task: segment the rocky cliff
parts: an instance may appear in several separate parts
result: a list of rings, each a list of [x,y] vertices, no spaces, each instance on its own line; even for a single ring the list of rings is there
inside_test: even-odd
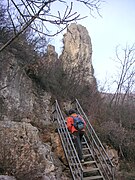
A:
[[[0,95],[1,106],[0,111],[1,116],[0,116],[2,121],[8,120],[11,121],[17,121],[21,122],[26,121],[31,122],[31,120],[36,122],[39,123],[39,120],[44,120],[45,118],[46,123],[50,121],[50,116],[48,115],[50,100],[51,96],[48,93],[44,92],[40,89],[36,88],[31,79],[27,76],[25,71],[23,67],[19,65],[18,61],[13,54],[6,52],[6,55],[5,53],[1,53],[0,60]]]
[[[37,86],[32,77],[31,72],[36,76],[42,67],[42,71],[45,66],[49,66],[58,60],[58,56],[53,46],[49,45],[47,52],[40,62],[37,62],[31,69],[26,63],[25,65],[19,64],[20,60],[16,58],[15,54],[7,51],[0,54],[0,140],[1,144],[0,149],[0,174],[13,176],[19,180],[40,180],[59,179],[67,180],[72,178],[66,173],[67,169],[66,166],[67,166],[62,149],[60,145],[58,134],[54,132],[55,128],[52,125],[50,129],[52,108],[51,99],[52,95],[48,92],[44,91],[41,86]],[[80,25],[72,24],[71,25],[64,37],[64,48],[62,54],[59,59],[63,62],[63,66],[65,70],[70,71],[71,75],[75,70],[76,76],[89,83],[95,83],[92,64],[92,50],[91,41],[86,28]],[[12,177],[8,178],[12,180]]]
[[[18,180],[29,180],[52,179],[68,179],[66,174],[62,172],[65,168],[63,163],[58,159],[61,159],[62,154],[56,157],[55,156],[57,153],[57,148],[55,148],[55,154],[52,147],[59,142],[59,148],[61,149],[58,134],[54,131],[55,129],[52,124],[51,119],[52,106],[51,101],[51,95],[43,90],[35,84],[33,80],[26,74],[25,68],[20,65],[14,54],[7,52],[2,52],[0,58],[0,140],[1,144],[0,149],[0,174],[10,175],[14,176]],[[6,177],[0,176],[0,179],[3,178],[9,179]],[[51,135],[55,134],[55,137]],[[62,151],[58,149],[58,152]],[[56,142],[54,143],[54,138]],[[50,56],[50,53],[47,54]]]
[[[60,58],[63,62],[64,69],[71,73],[71,74],[75,72],[76,72],[77,75],[76,78],[79,78],[81,82],[81,80],[91,84],[95,83],[94,70],[93,71],[92,58],[92,48],[91,39],[86,28],[84,26],[73,23],[73,24],[70,25],[67,30],[67,34],[66,32],[63,39],[64,46],[62,54],[60,57]]]

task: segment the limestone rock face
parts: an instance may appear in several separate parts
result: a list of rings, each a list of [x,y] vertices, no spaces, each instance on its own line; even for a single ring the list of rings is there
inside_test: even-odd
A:
[[[42,61],[42,67],[45,67],[43,66],[50,68],[48,67],[52,67],[56,62],[57,60],[58,62],[58,55],[55,50],[55,47],[54,46],[49,44],[47,47],[47,51],[45,55],[43,56]]]
[[[49,60],[50,58],[50,61],[53,61],[54,58],[56,60],[58,58],[58,54],[56,53],[55,48],[54,46],[49,44],[47,47],[47,55]]]
[[[36,63],[26,69],[19,62],[15,55],[9,52],[4,53],[3,51],[0,55],[0,140],[1,144],[0,149],[0,174],[3,174],[2,178],[14,179],[14,177],[18,180],[41,180],[45,179],[62,180],[68,180],[72,177],[67,177],[67,173],[63,171],[67,168],[63,164],[61,160],[62,158],[55,155],[54,156],[55,152],[52,147],[55,140],[51,143],[51,135],[53,132],[53,126],[50,132],[51,116],[52,110],[51,97],[50,93],[45,92],[32,78],[28,73],[36,75],[37,71],[35,70],[40,70],[40,67],[44,67],[46,64],[46,59],[50,62],[53,57],[53,61],[57,60],[57,53],[55,53],[55,48],[52,46],[48,46],[48,51],[43,62],[41,63]],[[62,153],[62,149],[58,152]],[[43,132],[43,137],[40,136]],[[10,175],[5,177],[4,175]],[[68,172],[69,175],[69,169]]]
[[[64,46],[62,54],[60,57],[60,58],[63,62],[64,69],[72,73],[75,71],[76,71],[77,75],[78,73],[77,78],[79,75],[80,80],[81,78],[84,80],[89,83],[94,83],[95,79],[93,74],[92,59],[92,46],[90,37],[86,28],[81,25],[78,25],[74,23],[68,27],[67,33],[64,35],[63,44],[64,42]]]
[[[60,141],[56,132],[55,135],[51,137],[51,134],[53,130],[48,128],[48,136],[50,131],[50,136],[51,142],[48,137],[47,140],[46,137],[46,132],[44,132],[44,139],[39,136],[39,130],[35,127],[33,127],[30,123],[22,122],[4,121],[0,121],[0,140],[1,144],[0,149],[0,173],[7,174],[13,176],[1,176],[5,178],[4,180],[25,180],[23,179],[30,180],[51,180],[49,179],[58,180],[68,180],[72,179],[71,176],[67,177],[67,175],[65,171],[66,167],[62,165],[61,161],[61,157],[65,158],[64,157],[64,153],[63,155],[62,147],[56,147],[60,145]],[[57,154],[52,153],[57,150]],[[52,144],[53,142],[53,147],[51,146]],[[68,169],[68,173],[70,174],[69,171]]]
[[[64,152],[62,146],[58,133],[53,133],[51,136],[52,148],[55,153],[60,160],[65,164],[68,165]]]
[[[12,176],[2,175],[0,175],[0,180],[16,180],[16,178]]]
[[[25,70],[24,72],[24,68],[19,65],[17,60],[13,54],[7,52],[5,55],[5,53],[1,53],[0,60],[0,120],[7,121],[7,120],[14,121],[18,121],[33,122],[37,124],[45,123],[49,123],[50,119],[49,111],[50,99],[51,98],[50,94],[45,92],[39,91],[38,90],[34,85],[31,79],[27,76]]]
[[[119,158],[118,153],[115,149],[111,147],[106,145],[105,148],[108,155],[110,159],[117,169],[119,168]]]
[[[55,167],[52,161],[52,157],[50,146],[46,144],[43,145],[40,140],[38,134],[39,133],[37,128],[32,126],[31,124],[23,122],[1,121],[0,122],[0,140],[1,144],[0,149],[0,166],[1,172],[3,169],[4,173],[6,169],[7,173],[8,174],[13,175],[19,179],[33,179],[39,176],[53,172],[55,169]]]

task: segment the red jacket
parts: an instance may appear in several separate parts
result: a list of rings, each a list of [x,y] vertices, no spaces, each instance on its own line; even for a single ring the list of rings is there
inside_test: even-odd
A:
[[[67,118],[67,126],[68,130],[72,133],[79,130],[75,129],[74,125],[73,127],[74,122],[73,118],[71,116],[75,117],[78,115],[74,113],[74,115],[73,113],[70,117]],[[84,123],[86,127],[86,123],[83,118],[81,119],[85,122]],[[81,130],[84,131],[85,131],[85,129]]]

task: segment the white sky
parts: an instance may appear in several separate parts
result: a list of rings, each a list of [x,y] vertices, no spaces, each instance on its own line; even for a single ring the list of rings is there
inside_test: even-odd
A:
[[[115,49],[117,45],[121,45],[125,48],[126,44],[132,45],[135,41],[135,0],[106,0],[106,2],[102,3],[100,13],[103,16],[101,17],[96,14],[95,18],[92,17],[86,9],[81,6],[78,5],[76,11],[78,11],[82,16],[89,15],[89,17],[78,22],[78,24],[80,24],[86,27],[88,31],[91,38],[92,44],[93,54],[92,61],[95,72],[95,76],[99,82],[104,82],[106,78],[110,80],[111,82],[111,76],[115,76],[114,75],[116,71],[114,62],[115,61],[111,60],[115,58]],[[50,43],[54,44],[57,52],[59,55],[62,48],[62,42],[61,44],[62,35],[59,35]]]

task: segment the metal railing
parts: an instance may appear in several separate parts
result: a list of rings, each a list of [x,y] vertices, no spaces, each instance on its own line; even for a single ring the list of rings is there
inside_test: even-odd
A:
[[[106,151],[97,135],[90,122],[83,110],[80,104],[77,99],[76,100],[72,102],[72,106],[73,105],[76,110],[77,108],[78,113],[82,115],[83,116],[85,120],[87,125],[86,126],[86,137],[92,152],[94,157],[96,161],[100,166],[100,168],[106,180],[113,180],[115,179],[114,174],[115,174],[114,170],[115,170],[114,166],[107,153],[106,152]]]
[[[64,150],[64,151],[67,161],[68,162],[71,173],[74,180],[82,180],[83,178],[83,169],[81,164],[77,153],[73,143],[72,138],[67,128],[66,123],[61,111],[58,103],[57,101],[57,99],[53,105],[53,121],[56,121],[57,123],[57,127],[58,133],[60,137],[61,143]]]

